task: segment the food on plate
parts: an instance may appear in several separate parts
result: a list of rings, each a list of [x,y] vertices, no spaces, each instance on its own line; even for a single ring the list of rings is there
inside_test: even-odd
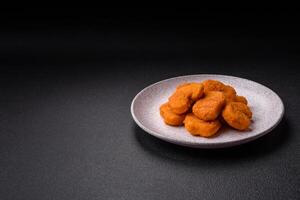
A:
[[[205,80],[207,81],[203,81],[204,89],[204,93],[206,94],[211,91],[223,91],[225,86],[222,82],[215,80]]]
[[[186,96],[190,98],[193,101],[195,101],[202,97],[204,90],[203,84],[199,83],[187,83],[180,85],[179,85],[176,90],[186,94]]]
[[[193,105],[192,110],[192,111],[199,119],[207,121],[214,120],[218,117],[225,103],[225,96],[222,92],[216,91],[210,91],[212,92],[208,92],[205,97],[199,100]]]
[[[187,130],[193,135],[197,135],[205,137],[210,137],[216,134],[219,129],[221,128],[221,122],[220,124],[219,120],[207,121],[202,120],[195,116],[194,114],[190,113],[185,117],[184,121],[184,125]]]
[[[185,118],[185,115],[180,115],[173,112],[172,111],[168,104],[169,103],[165,103],[161,105],[160,110],[160,114],[164,120],[166,124],[174,126],[178,126],[182,125]]]
[[[251,122],[252,114],[251,110],[250,109],[246,104],[239,102],[229,102],[231,103],[227,104],[222,113],[222,116],[224,120],[228,123],[228,125],[236,129],[241,130],[247,130],[249,127]]]
[[[245,97],[241,96],[237,96],[239,95],[236,96],[234,101],[236,102],[240,102],[246,104],[247,106],[248,102],[247,99]]]
[[[194,83],[189,83],[178,86],[177,88],[173,95],[169,98],[169,105],[172,111],[177,114],[182,114],[188,111],[190,108],[193,102],[199,99],[203,94],[203,86],[202,84]]]
[[[228,85],[225,85],[224,89],[222,91],[224,94],[226,99],[226,103],[228,103],[235,100],[236,96],[236,92],[234,88]]]
[[[238,96],[236,90],[231,86],[216,80],[206,80],[199,83],[195,82],[185,83],[177,86],[175,92],[169,97],[168,101],[160,106],[160,114],[167,125],[176,126],[180,126],[184,125],[185,129],[193,135],[205,137],[210,137],[216,134],[223,124],[226,124],[235,129],[242,131],[248,130],[250,125],[251,125],[252,113],[248,105],[247,99],[243,96]]]
[[[169,105],[172,111],[177,114],[182,114],[188,111],[190,107],[192,102],[191,101],[185,94],[179,91],[176,91],[169,99]]]
[[[228,103],[235,100],[236,94],[236,92],[234,88],[228,85],[226,85],[219,81],[213,80],[207,80],[203,82],[204,88],[204,93],[207,94],[208,92],[215,91],[219,91],[224,93],[226,99],[226,103]]]

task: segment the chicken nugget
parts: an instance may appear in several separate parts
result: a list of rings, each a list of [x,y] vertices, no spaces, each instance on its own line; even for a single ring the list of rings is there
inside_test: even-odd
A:
[[[228,103],[222,113],[222,116],[227,123],[229,125],[234,128],[238,130],[247,130],[249,127],[251,122],[252,114],[251,110],[250,109],[246,104],[239,102],[232,102]]]
[[[235,100],[236,96],[236,92],[234,88],[228,85],[225,85],[225,86],[222,91],[224,94],[226,99],[226,103],[228,103]]]
[[[186,86],[190,85],[192,83],[186,82],[188,83],[183,83],[177,86],[176,89],[179,89]]]
[[[252,113],[250,109],[246,104],[239,102],[232,102],[233,106],[234,105],[233,107],[237,110],[241,111],[242,112],[250,118],[248,119],[252,119]]]
[[[207,94],[204,98],[197,101],[192,108],[192,112],[200,119],[206,121],[215,120],[221,112],[222,109],[225,103],[225,97],[223,93],[221,92],[215,91],[214,91],[207,93]]]
[[[206,94],[211,91],[220,91],[224,93],[226,99],[226,103],[228,103],[235,100],[236,94],[236,92],[234,88],[228,85],[226,85],[219,81],[213,80],[207,80],[203,82],[204,88],[204,93]]]
[[[248,102],[247,99],[243,96],[236,96],[234,101],[236,102],[240,102],[246,104],[247,106]]]
[[[179,115],[173,112],[172,111],[168,104],[169,103],[165,103],[160,106],[160,114],[164,120],[165,123],[169,125],[175,126],[179,126],[182,125],[185,118],[185,115]]]
[[[169,99],[169,105],[172,111],[177,114],[182,114],[188,111],[191,106],[191,102],[192,103],[190,99],[184,92],[177,90]]]
[[[200,119],[195,116],[194,114],[190,113],[185,117],[184,124],[185,128],[193,135],[197,135],[205,137],[210,137],[217,133],[221,126],[221,123],[217,120],[207,122]]]
[[[174,113],[178,114],[182,114],[186,112],[190,109],[192,103],[202,97],[203,93],[203,85],[200,83],[186,83],[177,87],[177,88],[175,92],[169,99],[169,105]]]
[[[196,101],[197,100],[203,96],[204,89],[203,84],[199,83],[195,83],[194,82],[190,83],[185,83],[177,87],[177,91],[180,91],[186,94],[192,101]]]
[[[225,103],[225,99],[226,101],[224,93],[219,91],[211,91],[209,92],[205,95],[206,100],[207,99],[211,99],[223,102]]]
[[[192,91],[191,99],[194,101],[198,100],[200,98],[204,95],[204,89],[203,84],[199,83],[192,83],[190,86],[190,87]]]
[[[202,83],[204,87],[204,93],[206,94],[211,91],[223,91],[225,86],[222,82],[215,80],[206,80]]]

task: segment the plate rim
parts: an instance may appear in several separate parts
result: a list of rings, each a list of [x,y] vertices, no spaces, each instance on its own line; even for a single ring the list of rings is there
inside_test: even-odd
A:
[[[224,148],[243,144],[252,141],[265,135],[270,132],[276,127],[277,127],[282,120],[285,112],[285,107],[283,102],[280,96],[274,91],[268,87],[262,84],[252,80],[235,76],[219,74],[192,74],[190,75],[177,76],[175,77],[164,79],[162,80],[149,85],[136,94],[131,103],[130,109],[131,113],[132,116],[135,122],[138,126],[149,134],[162,140],[178,145],[190,147],[195,148],[204,148],[208,149],[213,148]],[[171,137],[167,135],[168,136],[163,136],[155,131],[152,130],[148,128],[141,123],[136,116],[134,112],[134,108],[135,102],[140,95],[145,91],[150,88],[158,84],[169,81],[173,79],[192,77],[194,76],[217,76],[222,77],[233,78],[244,79],[242,80],[253,82],[269,90],[277,96],[281,105],[281,112],[275,124],[274,124],[268,129],[260,133],[253,136],[247,137],[243,139],[214,143],[193,143],[174,139]]]

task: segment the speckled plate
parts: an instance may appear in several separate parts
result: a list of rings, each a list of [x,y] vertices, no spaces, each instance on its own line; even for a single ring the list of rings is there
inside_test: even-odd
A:
[[[282,101],[277,94],[267,87],[253,81],[241,78],[231,76],[208,74],[201,74],[199,75],[191,75],[172,78],[158,82],[147,87],[137,94],[133,100],[131,106],[131,112],[134,120],[143,130],[156,137],[169,142],[180,145],[197,148],[220,148],[238,145],[251,141],[268,133],[278,125],[284,113],[284,106]],[[253,122],[250,127],[250,131],[240,132],[230,128],[222,128],[217,136],[212,138],[206,138],[193,136],[183,127],[174,127],[166,125],[160,115],[159,110],[160,105],[168,100],[168,98],[174,91],[177,85],[186,82],[200,82],[207,79],[213,79],[221,81],[234,87],[239,95],[245,96],[253,113]]]

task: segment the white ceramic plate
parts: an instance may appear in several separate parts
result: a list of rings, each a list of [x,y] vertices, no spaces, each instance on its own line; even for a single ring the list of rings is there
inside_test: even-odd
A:
[[[131,106],[131,113],[135,121],[143,130],[156,137],[169,142],[180,145],[198,148],[220,148],[238,145],[244,143],[251,141],[266,134],[278,125],[284,113],[284,106],[279,96],[269,88],[253,81],[241,78],[231,76],[208,74],[201,74],[199,75],[191,75],[172,78],[158,82],[147,87],[137,94],[133,100]],[[244,132],[240,132],[230,128],[223,128],[218,136],[212,138],[208,138],[192,136],[184,127],[174,127],[166,125],[160,115],[159,110],[160,105],[168,100],[168,98],[174,91],[177,85],[186,82],[200,82],[207,79],[214,79],[233,86],[236,90],[238,95],[245,96],[253,113],[253,122],[250,127],[251,130]]]

